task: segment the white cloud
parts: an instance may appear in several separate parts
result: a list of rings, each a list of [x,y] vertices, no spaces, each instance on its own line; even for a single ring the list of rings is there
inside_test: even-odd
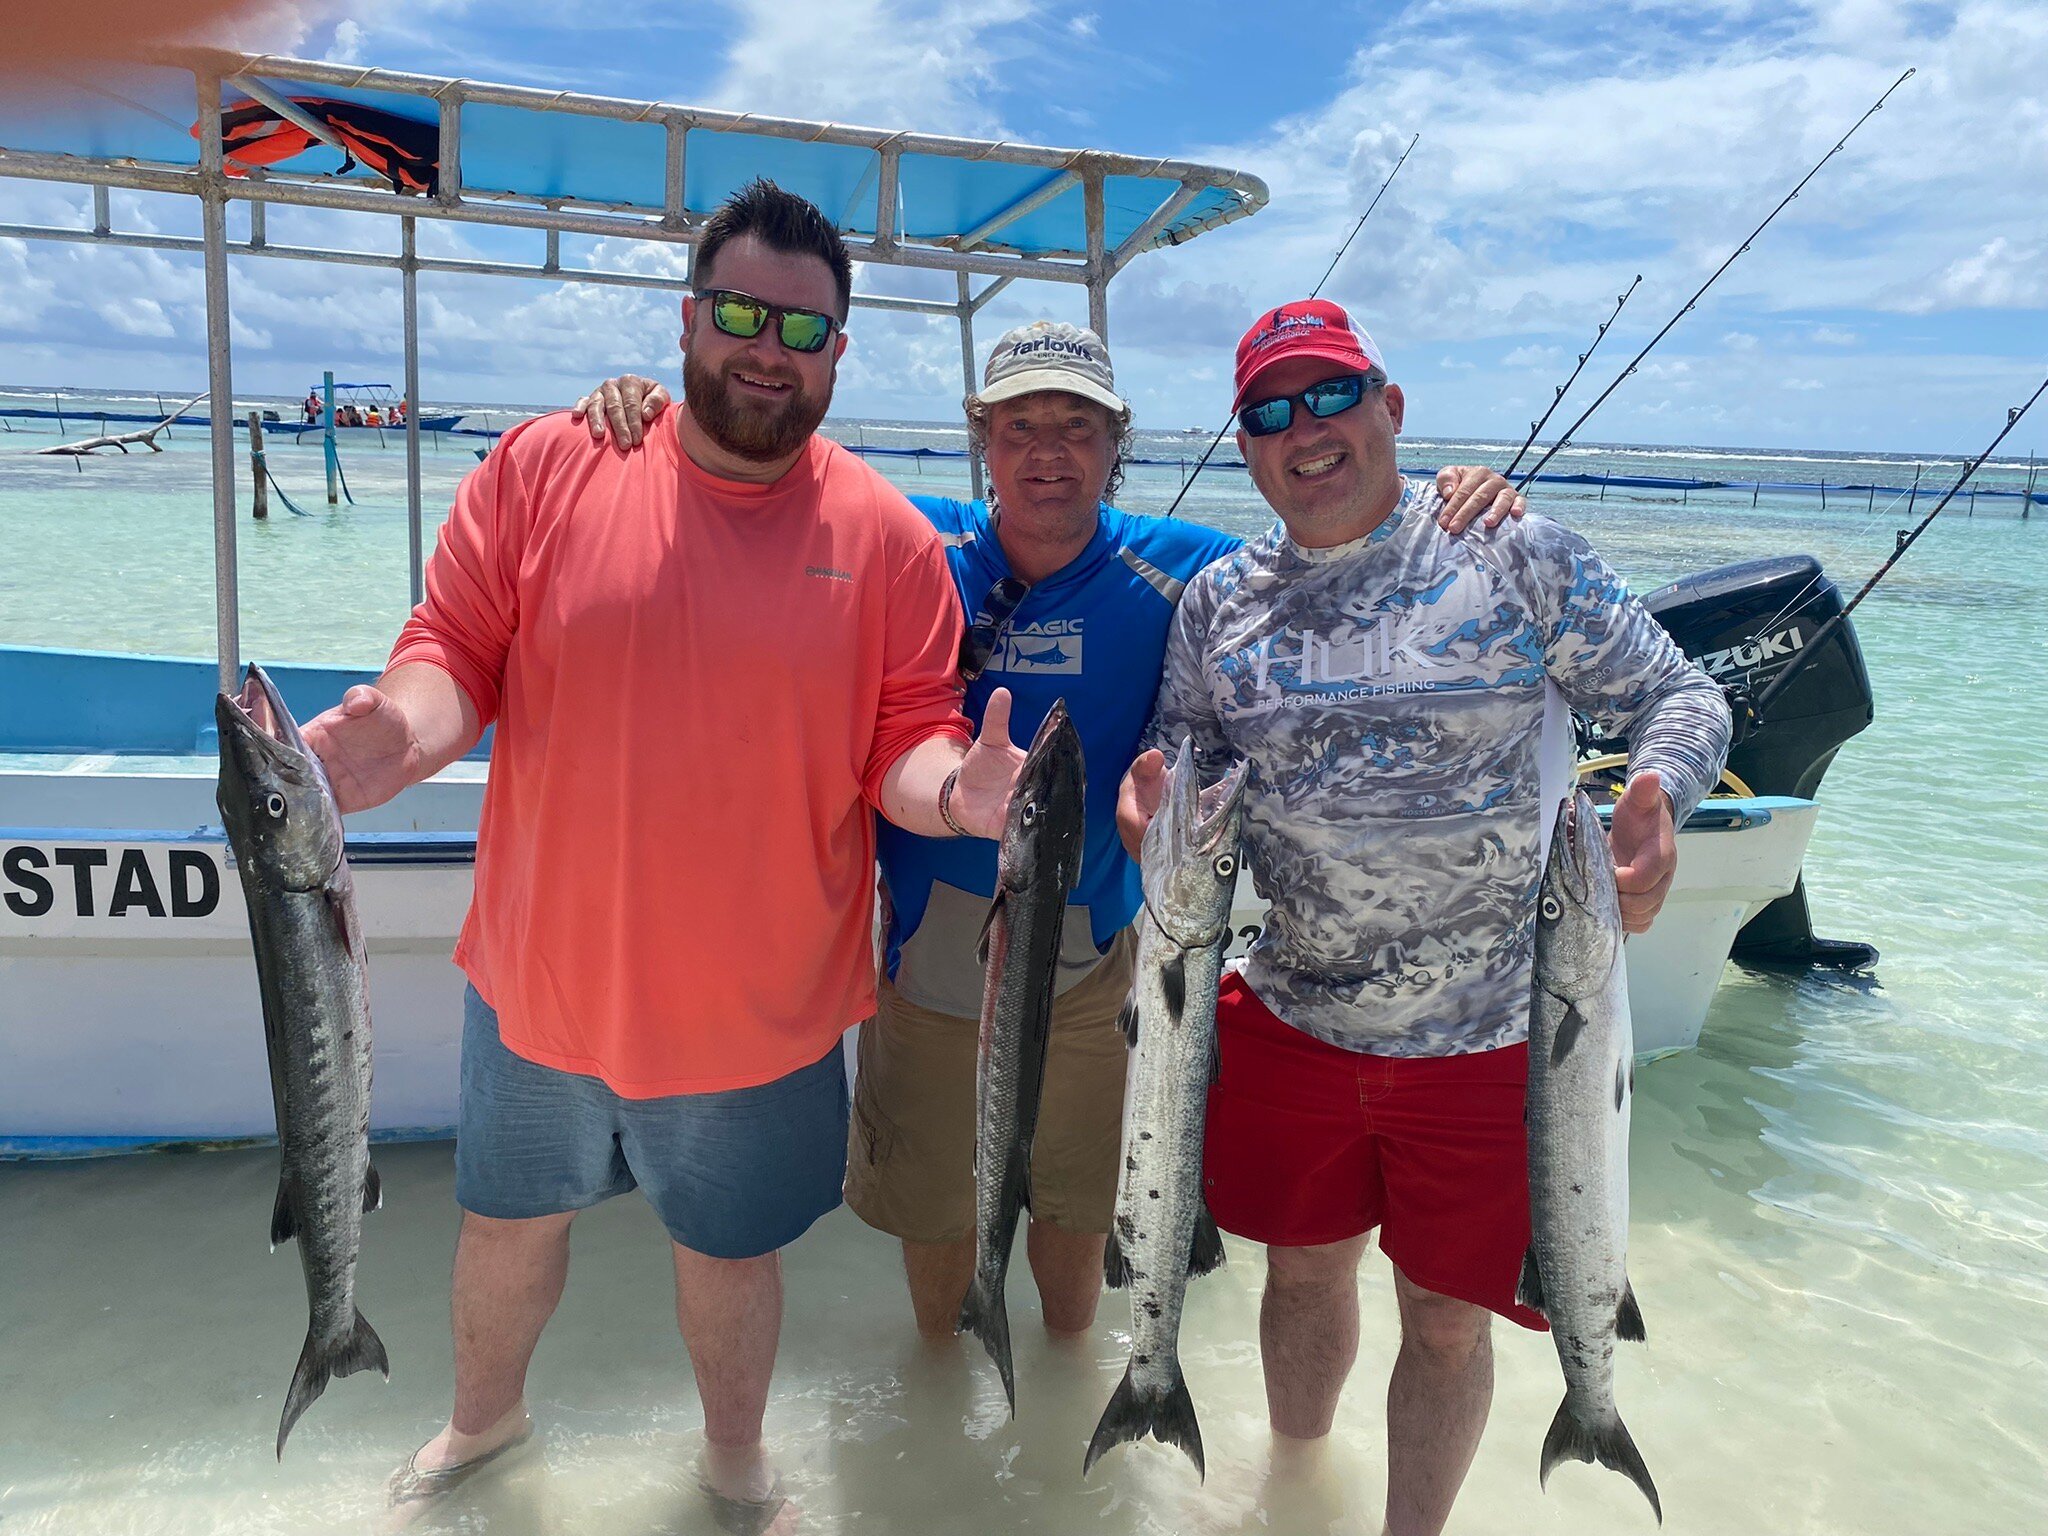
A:
[[[1798,392],[1817,391],[1827,388],[1824,382],[1818,379],[1789,377],[1780,381],[1780,388]]]
[[[177,333],[159,303],[149,298],[135,297],[124,300],[110,300],[99,305],[96,312],[105,323],[126,336],[169,338]]]
[[[1833,347],[1849,347],[1857,344],[1860,338],[1856,332],[1838,327],[1822,326],[1814,329],[1810,334],[1810,340],[1821,345]]]
[[[2038,307],[2048,302],[2048,240],[2015,240],[2002,233],[1985,242],[1975,253],[1952,261],[1918,292],[1891,290],[1896,306],[1912,314],[1959,307]]]
[[[1074,37],[1089,40],[1095,39],[1098,31],[1099,15],[1089,12],[1075,15],[1068,20],[1067,29]]]
[[[1002,137],[1003,125],[988,103],[999,65],[1026,45],[1008,30],[1034,12],[1030,0],[725,0],[740,24],[721,79],[710,92],[708,104],[758,112],[890,128],[914,125],[922,130]],[[829,60],[829,68],[792,68],[795,59]]]
[[[1754,334],[1738,331],[1730,331],[1721,336],[1721,345],[1728,350],[1744,352],[1752,351],[1759,345],[1759,338]]]
[[[345,18],[337,24],[332,42],[325,55],[328,61],[338,63],[358,63],[362,61],[366,35],[362,24],[352,18]]]
[[[1541,370],[1548,370],[1560,362],[1563,356],[1562,349],[1552,346],[1528,344],[1514,348],[1500,359],[1500,366],[1504,368],[1531,368]]]

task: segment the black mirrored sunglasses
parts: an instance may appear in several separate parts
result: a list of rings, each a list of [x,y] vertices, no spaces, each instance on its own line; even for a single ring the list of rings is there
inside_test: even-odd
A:
[[[959,655],[959,673],[963,684],[971,683],[985,671],[1004,629],[1030,590],[1028,584],[1013,576],[1006,576],[992,586],[962,637]]]

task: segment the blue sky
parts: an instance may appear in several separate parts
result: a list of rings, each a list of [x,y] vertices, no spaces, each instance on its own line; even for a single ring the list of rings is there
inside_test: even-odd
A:
[[[393,67],[809,117],[1194,158],[1252,170],[1271,185],[1273,205],[1246,222],[1132,264],[1111,289],[1111,346],[1142,423],[1173,428],[1220,418],[1234,338],[1258,308],[1307,292],[1411,134],[1422,143],[1329,286],[1386,347],[1419,436],[1520,436],[1634,273],[1645,280],[1573,398],[1587,400],[1903,68],[1919,71],[1599,413],[1585,434],[1600,440],[1948,452],[1978,447],[2048,369],[2048,120],[2048,7],[2031,0],[1947,4],[1468,0],[1408,4],[984,0],[731,0],[682,6],[412,0],[370,20],[294,4],[242,23],[239,46]],[[0,241],[0,379],[172,389],[203,378],[197,262],[177,256]],[[423,281],[428,398],[554,402],[622,366],[676,374],[673,301],[663,295],[431,277]],[[236,264],[237,384],[245,390],[294,390],[322,366],[396,375],[399,309],[391,275],[248,261]],[[945,419],[958,409],[957,341],[947,323],[861,312],[840,381],[840,414]],[[52,187],[0,181],[0,221],[79,222],[82,202]],[[1019,284],[993,306],[996,326],[1049,313],[1082,319],[1078,293]],[[177,229],[190,213],[134,198],[137,216]],[[444,225],[422,233],[444,250],[486,247]],[[2048,418],[2012,441],[2048,449]]]

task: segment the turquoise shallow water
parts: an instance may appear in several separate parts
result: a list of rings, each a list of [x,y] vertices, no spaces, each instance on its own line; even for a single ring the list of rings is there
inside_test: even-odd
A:
[[[1880,945],[1876,977],[1854,984],[1729,972],[1698,1051],[1644,1067],[1636,1106],[1632,1267],[1652,1342],[1623,1359],[1620,1398],[1678,1531],[2012,1531],[2048,1528],[2048,982],[2040,915],[2048,905],[2048,719],[2036,683],[2048,658],[2048,519],[2022,523],[2012,502],[1946,514],[1856,617],[1877,695],[1877,724],[1846,747],[1827,779],[1808,874],[1821,931]],[[260,1152],[0,1170],[0,1517],[9,1531],[363,1530],[381,1478],[446,1410],[446,1262],[454,1225],[445,1148],[395,1152],[365,1253],[365,1308],[393,1348],[394,1382],[340,1382],[308,1419],[280,1470],[267,1449],[303,1316],[296,1264],[261,1248],[274,1156]],[[1046,1346],[1024,1283],[1015,1288],[1022,1416],[1012,1424],[978,1355],[913,1347],[890,1247],[841,1213],[791,1252],[789,1322],[770,1427],[813,1531],[1371,1531],[1383,1492],[1380,1396],[1393,1338],[1385,1265],[1368,1262],[1366,1346],[1330,1447],[1306,1465],[1275,1464],[1265,1435],[1255,1340],[1259,1253],[1234,1244],[1228,1271],[1195,1289],[1184,1343],[1212,1463],[1204,1486],[1172,1454],[1147,1446],[1081,1483],[1078,1454],[1120,1367],[1125,1321],[1115,1297],[1083,1346]],[[535,1369],[545,1444],[538,1456],[425,1526],[435,1530],[698,1531],[685,1473],[697,1403],[666,1313],[664,1262],[644,1209],[619,1201],[579,1228],[575,1279]],[[170,454],[71,464],[0,453],[0,641],[209,653],[213,637],[204,443],[181,432]],[[374,665],[407,604],[401,458],[396,441],[347,459],[359,508],[240,527],[247,653]],[[1611,492],[1548,491],[1540,505],[1583,530],[1641,588],[1724,560],[1809,549],[1850,589],[1889,552],[1904,509],[1862,499]],[[1496,1411],[1453,1530],[1649,1530],[1648,1513],[1618,1477],[1572,1466],[1537,1493],[1535,1452],[1557,1398],[1556,1361],[1543,1341],[1502,1334]],[[1911,463],[1876,455],[1745,458],[1588,452],[1576,465],[1698,475],[1910,480]],[[1241,473],[1204,476],[1184,512],[1246,532],[1264,525]],[[318,451],[282,444],[272,459],[295,499],[318,496]],[[427,457],[430,520],[471,458],[452,443]],[[1123,502],[1160,510],[1181,482],[1173,469],[1134,471]],[[959,469],[883,462],[907,489],[960,489]],[[847,423],[845,437],[954,447],[957,435]],[[1481,453],[1474,445],[1414,443],[1417,463]]]

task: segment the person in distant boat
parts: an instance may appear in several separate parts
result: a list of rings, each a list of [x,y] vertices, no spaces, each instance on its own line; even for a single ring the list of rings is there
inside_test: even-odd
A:
[[[401,399],[393,402],[390,409],[389,416],[390,424],[395,427],[404,426],[408,407],[405,400]]]
[[[321,398],[316,392],[309,390],[308,396],[302,403],[302,413],[305,424],[317,424],[323,411],[323,404]]]
[[[1023,752],[1008,741],[1008,697],[997,695],[974,738],[959,708],[960,614],[940,538],[885,479],[815,430],[829,406],[848,313],[852,263],[829,219],[807,201],[759,180],[738,191],[704,227],[682,316],[687,403],[639,454],[608,452],[565,412],[520,424],[463,483],[426,572],[426,597],[400,635],[382,677],[304,727],[346,811],[380,803],[461,756],[496,721],[470,909],[455,956],[467,976],[455,1190],[464,1213],[454,1268],[455,1399],[450,1419],[393,1480],[400,1503],[437,1494],[528,1434],[526,1366],[564,1287],[574,1213],[639,1186],[671,1236],[679,1325],[695,1369],[707,1440],[701,1479],[723,1523],[760,1528],[782,1503],[760,1439],[782,1311],[780,1250],[840,1203],[849,1120],[841,1034],[873,1011],[873,812],[926,837],[996,835]]]
[[[1092,330],[1045,319],[1010,330],[992,348],[981,389],[964,402],[971,447],[985,458],[992,490],[987,502],[921,495],[912,500],[940,533],[968,630],[961,666],[969,718],[981,719],[1000,689],[1011,696],[1011,730],[1022,740],[1062,697],[1080,734],[1087,768],[1086,854],[1066,915],[1045,1081],[1033,1152],[1031,1217],[1025,1247],[1049,1332],[1070,1337],[1088,1329],[1096,1313],[1120,1163],[1127,1044],[1114,1023],[1130,988],[1141,891],[1137,867],[1118,842],[1114,812],[1121,775],[1138,752],[1156,691],[1167,632],[1183,585],[1241,541],[1197,523],[1131,514],[1114,506],[1131,443],[1132,408],[1117,392],[1108,348]],[[997,879],[995,844],[934,838],[885,823],[878,828],[886,956],[876,1015],[861,1031],[846,1181],[847,1204],[870,1225],[900,1239],[915,1323],[928,1338],[953,1335],[975,1263],[976,1060],[984,978],[977,942]],[[594,430],[633,444],[669,398],[653,381],[626,375],[577,403]],[[1472,467],[1442,472],[1446,523],[1459,531],[1483,511],[1496,522],[1521,504],[1500,476]]]
[[[373,405],[369,410],[363,424],[369,427],[380,427],[385,423],[381,411],[377,406]]]
[[[1358,1268],[1372,1229],[1392,1264],[1402,1337],[1387,1397],[1388,1536],[1432,1536],[1443,1528],[1481,1437],[1492,1393],[1491,1314],[1542,1328],[1516,1291],[1531,1228],[1524,1117],[1533,935],[1543,837],[1572,776],[1568,703],[1632,743],[1627,789],[1613,810],[1612,840],[1625,927],[1639,933],[1655,918],[1676,869],[1675,829],[1718,778],[1731,735],[1727,702],[1578,534],[1534,516],[1480,543],[1445,538],[1433,487],[1401,477],[1395,453],[1406,404],[1373,340],[1335,303],[1310,299],[1264,313],[1239,342],[1235,374],[1238,449],[1280,524],[1189,582],[1175,616],[1149,741],[1167,749],[1190,736],[1209,778],[1240,758],[1251,762],[1243,815],[1245,862],[1272,910],[1248,957],[1224,975],[1217,1012],[1219,1066],[1208,1104],[1203,1183],[1219,1226],[1268,1247],[1259,1333],[1271,1427],[1278,1438],[1315,1441],[1328,1433],[1359,1342]],[[1127,776],[1118,813],[1126,847],[1136,850],[1164,789],[1163,757],[1154,749]]]

